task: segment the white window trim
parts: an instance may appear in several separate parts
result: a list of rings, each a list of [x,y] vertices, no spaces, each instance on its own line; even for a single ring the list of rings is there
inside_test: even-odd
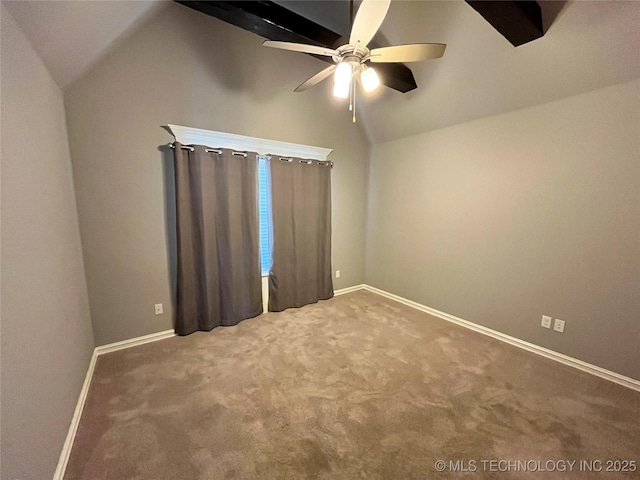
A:
[[[177,141],[184,145],[203,145],[215,148],[225,148],[246,151],[254,151],[261,155],[276,155],[324,161],[333,150],[328,148],[318,147],[240,135],[168,124],[167,126]]]

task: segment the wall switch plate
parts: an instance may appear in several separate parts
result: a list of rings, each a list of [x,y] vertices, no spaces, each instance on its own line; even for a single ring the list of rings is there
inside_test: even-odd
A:
[[[163,305],[161,304],[155,304],[155,314],[158,315],[163,314]]]
[[[335,278],[340,278],[341,273],[340,270],[336,270],[335,276],[337,277]]]
[[[554,326],[554,328],[553,329],[558,332],[563,333],[564,331],[565,325],[565,321],[560,319],[555,319]]]
[[[545,328],[551,328],[551,325],[552,317],[544,315],[543,314],[541,322],[541,326]]]

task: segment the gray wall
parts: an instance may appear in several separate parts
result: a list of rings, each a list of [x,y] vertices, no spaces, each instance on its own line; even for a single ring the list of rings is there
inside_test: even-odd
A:
[[[538,106],[374,146],[370,172],[366,283],[459,317],[640,380],[640,243],[640,107],[640,82],[636,81]],[[566,321],[565,334],[539,327],[542,313]]]
[[[1,478],[6,479],[40,480],[52,477],[69,427],[94,346],[83,266],[68,146],[62,93],[2,3],[1,24],[1,107],[2,111],[1,144],[2,171],[1,186],[2,243],[1,296],[2,335],[1,342]]]
[[[358,124],[352,126],[346,105],[333,103],[329,94],[330,83],[301,94],[293,94],[293,88],[327,65],[308,56],[261,47],[262,38],[177,4],[171,4],[89,73],[65,91],[69,137],[93,325],[97,344],[104,344],[172,328],[171,293],[167,241],[167,208],[172,208],[165,198],[172,196],[171,175],[166,175],[167,154],[157,148],[173,139],[160,126],[168,123],[335,149],[329,158],[335,162],[333,174],[333,269],[341,269],[342,277],[334,281],[336,289],[364,282],[364,248],[366,184],[369,147]],[[154,316],[154,303],[164,303],[166,314]]]

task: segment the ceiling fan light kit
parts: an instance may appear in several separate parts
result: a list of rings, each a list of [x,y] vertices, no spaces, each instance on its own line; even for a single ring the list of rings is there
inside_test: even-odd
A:
[[[367,62],[378,63],[398,63],[413,62],[443,57],[446,45],[437,43],[400,45],[370,50],[366,47],[381,25],[388,11],[391,0],[363,0],[354,20],[348,44],[335,49],[320,46],[276,41],[265,41],[262,45],[275,48],[331,57],[336,64],[326,68],[297,87],[294,92],[300,92],[314,86],[333,74],[334,78],[333,94],[336,98],[343,99],[349,98],[349,109],[352,113],[353,122],[356,122],[355,109],[356,82],[367,94],[375,91],[381,83],[376,71],[367,65]]]
[[[361,74],[360,78],[363,89],[366,93],[370,93],[376,90],[380,85],[380,81],[379,77],[374,69],[370,67],[365,67]]]
[[[349,96],[349,94],[353,73],[351,64],[344,62],[338,64],[334,74],[334,87],[333,94],[336,98],[345,99]]]

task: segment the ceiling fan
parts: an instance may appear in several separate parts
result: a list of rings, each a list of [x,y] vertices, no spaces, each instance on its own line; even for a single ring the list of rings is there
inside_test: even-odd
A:
[[[316,85],[334,73],[334,86],[333,93],[335,97],[343,99],[350,98],[349,107],[353,114],[352,118],[355,123],[355,106],[356,82],[360,84],[362,89],[367,93],[372,92],[380,86],[380,80],[375,70],[367,63],[397,63],[414,62],[443,57],[446,44],[434,43],[409,44],[370,49],[366,47],[381,26],[392,0],[363,0],[353,22],[349,43],[334,49],[326,47],[305,44],[266,40],[263,45],[269,47],[332,57],[335,64],[321,71],[298,86],[294,91],[301,92]]]

